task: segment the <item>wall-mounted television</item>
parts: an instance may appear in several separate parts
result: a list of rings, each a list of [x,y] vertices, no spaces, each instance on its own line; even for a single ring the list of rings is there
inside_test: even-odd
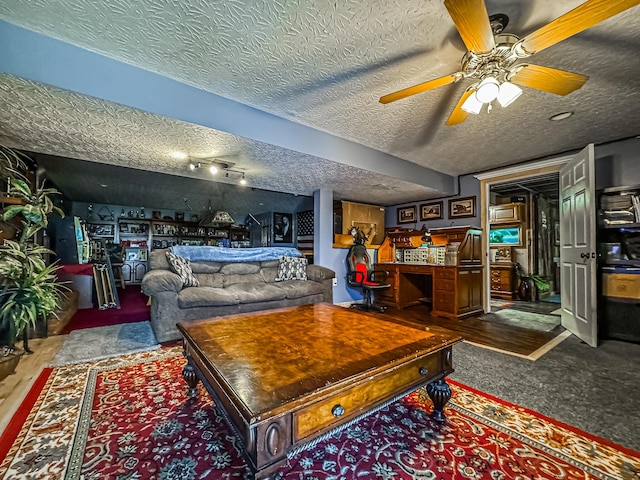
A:
[[[513,247],[523,246],[523,231],[522,227],[517,226],[515,227],[511,227],[491,228],[489,231],[489,242],[491,247],[506,246],[515,246]]]

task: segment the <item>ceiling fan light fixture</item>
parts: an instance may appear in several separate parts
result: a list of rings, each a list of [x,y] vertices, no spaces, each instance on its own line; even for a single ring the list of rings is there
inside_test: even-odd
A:
[[[479,114],[484,104],[478,100],[474,94],[469,95],[467,99],[460,108],[468,113]]]
[[[511,82],[505,81],[500,86],[498,95],[497,99],[501,106],[504,108],[512,103],[522,94],[522,90],[517,86]]]
[[[483,79],[480,83],[475,93],[475,96],[478,101],[482,103],[489,103],[496,99],[499,93],[500,89],[500,84],[494,77],[490,77],[490,76]]]

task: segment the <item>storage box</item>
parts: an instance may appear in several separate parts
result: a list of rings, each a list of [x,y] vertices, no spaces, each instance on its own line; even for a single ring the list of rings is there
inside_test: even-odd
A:
[[[640,270],[635,273],[603,273],[603,296],[610,297],[632,299],[640,299]]]

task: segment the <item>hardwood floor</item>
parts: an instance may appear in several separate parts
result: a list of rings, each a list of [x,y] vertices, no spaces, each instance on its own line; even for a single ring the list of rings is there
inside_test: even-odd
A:
[[[382,316],[390,317],[435,331],[447,330],[463,337],[466,341],[499,350],[516,354],[520,356],[528,357],[543,348],[565,331],[563,327],[557,327],[548,332],[526,329],[504,324],[482,320],[478,317],[472,317],[456,320],[430,316],[428,307],[420,306],[403,309],[395,309],[389,308]]]

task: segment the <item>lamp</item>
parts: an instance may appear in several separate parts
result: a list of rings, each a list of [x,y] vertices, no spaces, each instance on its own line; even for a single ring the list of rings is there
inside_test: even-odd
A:
[[[500,85],[498,94],[497,99],[501,106],[504,108],[511,104],[514,101],[522,94],[522,89],[510,82],[506,81]]]
[[[466,112],[475,114],[479,114],[485,103],[489,103],[490,110],[492,101],[497,99],[501,106],[504,108],[511,104],[522,94],[522,90],[511,82],[505,81],[501,84],[494,77],[485,77],[478,85],[474,94],[469,96],[461,107]]]
[[[475,95],[470,95],[461,107],[466,112],[475,114],[479,114],[484,104],[477,99]]]
[[[494,78],[489,76],[484,78],[480,83],[475,93],[475,96],[478,101],[484,103],[489,103],[496,99],[500,91],[500,85],[498,81]]]

